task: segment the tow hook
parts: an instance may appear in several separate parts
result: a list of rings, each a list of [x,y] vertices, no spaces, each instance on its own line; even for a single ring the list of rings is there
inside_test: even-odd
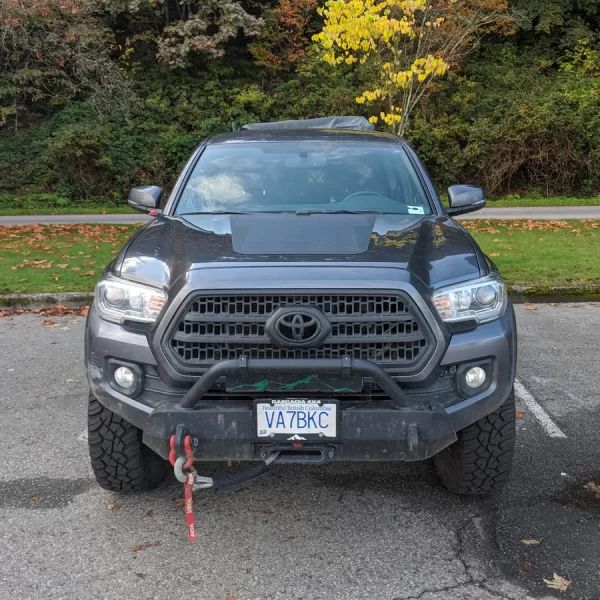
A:
[[[186,434],[182,426],[178,426],[175,434],[170,437],[170,445],[169,460],[174,469],[174,474],[177,480],[184,484],[184,510],[186,517],[188,532],[188,539],[191,543],[196,541],[196,530],[192,492],[204,489],[212,489],[216,491],[247,482],[266,474],[271,464],[277,459],[279,452],[273,452],[260,463],[243,472],[210,477],[199,475],[193,466],[194,458],[194,451],[199,441]]]

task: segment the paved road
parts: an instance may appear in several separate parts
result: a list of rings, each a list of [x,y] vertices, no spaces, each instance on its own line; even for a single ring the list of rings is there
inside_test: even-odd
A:
[[[592,206],[588,207],[558,207],[536,208],[491,208],[466,215],[461,218],[472,219],[529,219],[554,220],[577,219],[600,219],[600,206]],[[125,224],[134,224],[148,221],[151,217],[141,214],[108,214],[104,215],[61,215],[17,216],[0,216],[0,225],[47,224],[100,223]]]
[[[600,305],[542,306],[532,311],[517,307],[521,339],[519,379],[564,438],[548,436],[559,434],[533,417],[531,400],[518,407],[526,413],[518,422],[518,448],[514,475],[504,494],[490,500],[454,497],[441,488],[431,464],[337,464],[324,467],[293,466],[277,467],[270,476],[248,486],[217,495],[197,493],[198,542],[194,547],[186,543],[184,514],[174,500],[182,495],[181,485],[171,479],[153,493],[119,496],[99,489],[91,478],[85,439],[86,385],[82,362],[83,318],[54,318],[62,327],[43,326],[43,317],[25,316],[0,319],[0,457],[0,599],[126,599],[199,598],[203,600],[402,600],[520,600],[546,598],[597,600],[600,596],[600,499],[583,486],[590,481],[600,484],[600,376],[597,365],[600,342]],[[555,572],[573,581],[565,594],[547,589],[543,581]],[[162,545],[133,553],[131,547],[157,542]],[[522,539],[540,540],[540,545],[523,545]],[[107,510],[110,503],[121,503],[120,510]]]

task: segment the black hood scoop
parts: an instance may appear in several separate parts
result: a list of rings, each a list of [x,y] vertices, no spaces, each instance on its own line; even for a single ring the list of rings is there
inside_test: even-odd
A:
[[[232,243],[233,249],[236,253],[250,255],[347,255],[364,253],[368,250],[377,215],[371,214],[344,215],[336,214],[253,214],[251,215],[234,215],[230,216]]]

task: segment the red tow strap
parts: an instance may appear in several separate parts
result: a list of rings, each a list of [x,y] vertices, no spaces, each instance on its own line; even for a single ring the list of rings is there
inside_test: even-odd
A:
[[[195,517],[193,507],[192,489],[195,482],[195,477],[193,472],[189,472],[187,476],[188,480],[184,485],[184,508],[186,517],[188,532],[188,539],[191,543],[196,541],[196,532]]]
[[[187,480],[184,484],[184,510],[186,518],[188,533],[188,539],[191,543],[196,541],[196,531],[195,518],[193,506],[193,498],[192,494],[195,481],[195,471],[191,470],[187,473]],[[186,462],[181,469],[191,469],[194,459],[191,447],[191,436],[187,435],[184,439],[184,448],[186,455]],[[176,462],[175,436],[173,434],[170,439],[170,443],[169,462],[174,466]]]

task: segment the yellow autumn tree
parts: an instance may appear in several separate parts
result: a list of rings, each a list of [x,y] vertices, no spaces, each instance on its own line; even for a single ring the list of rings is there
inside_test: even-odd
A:
[[[323,47],[323,59],[331,65],[372,62],[375,72],[375,84],[367,89],[356,99],[357,103],[372,106],[377,110],[370,120],[374,124],[381,121],[402,136],[408,125],[411,113],[436,78],[441,77],[472,48],[480,35],[493,28],[509,32],[511,20],[507,13],[507,0],[328,0],[320,12],[324,19],[324,29],[312,38]]]

